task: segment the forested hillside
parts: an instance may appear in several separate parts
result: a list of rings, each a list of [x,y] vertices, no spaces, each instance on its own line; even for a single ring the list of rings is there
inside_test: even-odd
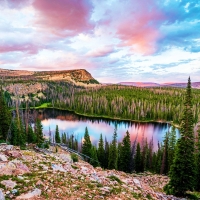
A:
[[[39,106],[44,103],[48,103],[48,107],[53,107],[72,110],[80,114],[113,118],[143,121],[172,121],[177,124],[180,124],[180,120],[183,114],[184,98],[185,89],[177,88],[141,88],[130,86],[122,86],[118,85],[108,86],[103,86],[88,88],[77,86],[64,82],[52,82],[42,81],[39,83],[35,82],[31,83],[27,81],[26,82],[10,84],[6,83],[4,86],[4,90],[6,90],[5,96],[9,106],[15,108],[17,102],[20,107],[27,107],[27,102],[30,107]],[[200,90],[196,89],[192,89],[193,95],[192,103],[193,107],[194,122],[197,123],[200,118]]]
[[[72,87],[63,83],[58,84],[52,83],[48,83],[48,89],[45,90],[46,97],[46,101],[51,103],[52,106],[55,107],[73,110],[79,113],[88,115],[99,116],[104,116],[114,118],[126,119],[133,120],[161,120],[172,121],[178,124],[180,123],[180,120],[183,114],[184,101],[184,97],[185,89],[173,88],[140,88],[128,86],[118,86],[120,85],[89,88],[82,88]],[[200,90],[193,89],[193,112],[195,123],[198,122],[200,115]]]

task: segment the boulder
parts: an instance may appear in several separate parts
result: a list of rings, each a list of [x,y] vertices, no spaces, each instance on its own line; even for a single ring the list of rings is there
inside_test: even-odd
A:
[[[5,197],[1,189],[0,190],[0,200],[5,200]]]
[[[21,158],[22,156],[21,152],[19,151],[5,151],[5,154],[8,156],[15,158]]]
[[[1,154],[0,155],[0,161],[7,161],[7,157],[5,155]]]
[[[137,179],[133,179],[134,184],[138,187],[141,188],[142,188],[140,181]]]
[[[11,163],[13,162],[7,162],[9,163],[4,163],[0,165],[0,175],[13,175],[13,173],[16,168],[15,164]]]
[[[5,180],[1,181],[1,183],[2,184],[7,188],[13,189],[17,184],[16,183],[16,182],[9,180]]]
[[[66,171],[62,166],[54,164],[52,164],[52,169],[55,171],[67,172]]]
[[[70,155],[68,154],[60,154],[59,157],[60,159],[66,162],[73,163],[73,162]]]
[[[16,166],[16,168],[14,172],[14,175],[21,175],[27,173],[31,172],[30,171],[28,167],[24,164],[20,163],[17,163]]]
[[[37,197],[41,195],[41,190],[37,188],[36,187],[33,191],[26,193],[28,194],[23,194],[17,197],[16,199],[19,200],[26,200],[31,199]]]
[[[13,145],[8,145],[5,143],[1,143],[0,146],[0,151],[12,150],[13,149]]]

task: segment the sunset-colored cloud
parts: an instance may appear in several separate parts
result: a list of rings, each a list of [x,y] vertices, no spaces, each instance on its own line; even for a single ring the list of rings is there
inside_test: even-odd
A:
[[[31,44],[26,43],[28,44],[11,44],[7,43],[9,44],[0,44],[0,53],[11,52],[19,51],[21,52],[25,52],[30,54],[34,54],[38,52],[38,47],[30,43]]]
[[[33,6],[37,12],[37,16],[36,23],[37,25],[51,30],[51,31],[64,36],[66,35],[77,34],[86,31],[90,30],[92,27],[92,25],[90,21],[90,17],[92,10],[92,5],[90,1],[88,0],[58,0],[54,1],[44,0],[34,0],[33,5]]]
[[[120,7],[113,11],[111,11],[110,20],[108,16],[105,24],[112,27],[116,30],[116,35],[121,39],[120,46],[129,46],[133,53],[137,53],[145,55],[149,55],[155,53],[157,50],[157,44],[158,40],[162,37],[159,27],[162,22],[165,18],[161,10],[157,4],[155,0],[151,0],[147,1],[143,0],[139,1],[133,0],[128,0],[123,2],[124,5]],[[122,4],[119,0],[118,3]]]
[[[104,57],[112,53],[113,51],[114,53],[114,49],[111,47],[103,47],[98,49],[90,51],[86,54],[86,55],[90,57]]]

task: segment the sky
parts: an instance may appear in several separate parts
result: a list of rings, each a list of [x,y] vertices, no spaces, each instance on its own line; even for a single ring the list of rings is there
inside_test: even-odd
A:
[[[44,71],[78,69],[85,69],[91,73],[94,78],[103,83],[134,82],[155,82],[159,83],[174,82],[187,82],[188,76],[191,76],[191,82],[200,81],[200,0],[0,0],[0,68],[6,69],[23,70]]]

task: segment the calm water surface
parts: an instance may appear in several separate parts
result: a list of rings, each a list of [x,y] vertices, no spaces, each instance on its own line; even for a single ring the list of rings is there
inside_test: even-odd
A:
[[[111,120],[100,118],[94,118],[81,116],[68,111],[64,111],[55,109],[45,109],[41,110],[37,110],[37,117],[42,120],[43,130],[44,134],[49,136],[49,129],[53,135],[57,124],[59,128],[60,134],[64,133],[68,133],[69,135],[73,134],[77,137],[79,142],[84,136],[85,129],[87,126],[90,136],[91,140],[93,144],[97,144],[101,133],[105,139],[105,136],[109,142],[110,140],[111,142],[115,126],[117,127],[118,141],[122,140],[127,130],[129,131],[131,138],[132,143],[137,137],[137,141],[140,142],[142,141],[142,138],[147,138],[148,142],[153,138],[154,147],[156,150],[158,142],[162,142],[165,134],[169,130],[171,130],[171,126],[166,123],[153,123],[155,122],[147,123],[131,122],[119,120]],[[177,136],[179,135],[179,130],[176,128]]]

